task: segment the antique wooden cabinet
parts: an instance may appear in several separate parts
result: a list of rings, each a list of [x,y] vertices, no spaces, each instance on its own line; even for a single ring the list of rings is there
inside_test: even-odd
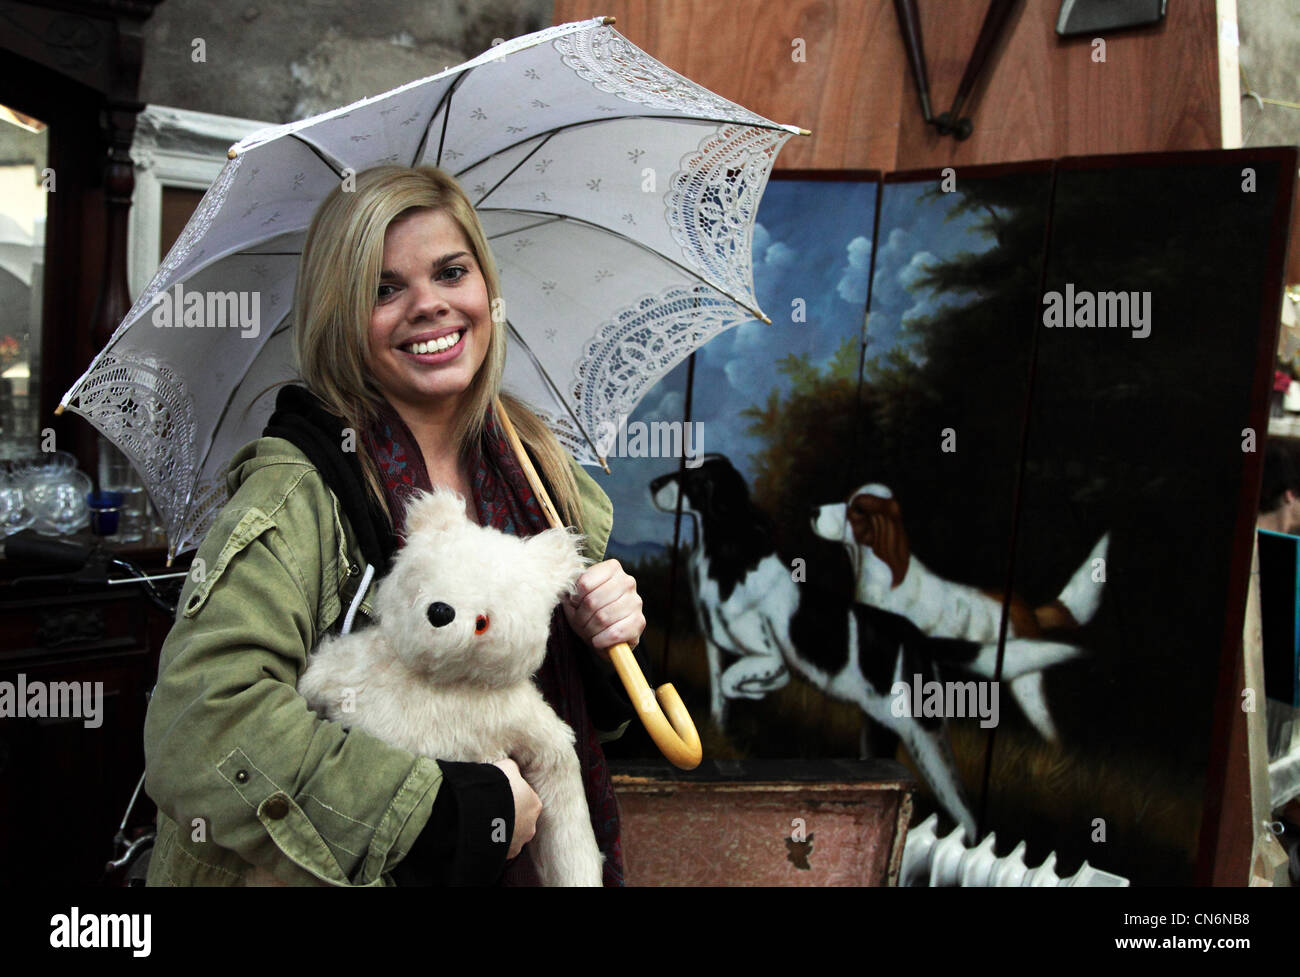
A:
[[[15,560],[0,559],[0,697],[8,696],[0,721],[0,848],[0,887],[104,883],[106,863],[113,854],[114,835],[144,768],[142,738],[147,696],[155,681],[158,653],[172,621],[143,596],[138,585],[95,586],[29,578],[43,571]],[[51,709],[45,693],[57,683],[75,683],[82,695],[64,693],[58,710]],[[132,817],[132,825],[149,825],[155,809],[143,792]]]

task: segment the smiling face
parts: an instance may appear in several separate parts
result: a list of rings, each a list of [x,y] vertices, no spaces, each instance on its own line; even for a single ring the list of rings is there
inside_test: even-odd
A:
[[[422,413],[433,407],[454,412],[485,358],[492,326],[486,281],[465,235],[454,219],[441,211],[422,208],[391,222],[385,236],[381,277],[370,318],[369,341],[372,374],[390,404]]]

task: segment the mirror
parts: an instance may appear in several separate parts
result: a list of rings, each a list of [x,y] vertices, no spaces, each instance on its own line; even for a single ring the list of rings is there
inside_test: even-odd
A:
[[[48,129],[44,122],[0,104],[0,461],[28,457],[39,451],[39,426],[38,422],[41,334],[47,192],[54,189],[52,172],[48,170]]]

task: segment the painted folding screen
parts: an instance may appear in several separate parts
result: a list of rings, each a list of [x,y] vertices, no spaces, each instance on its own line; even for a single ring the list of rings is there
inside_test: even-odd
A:
[[[1079,642],[1085,654],[1057,670],[1045,687],[1061,730],[1061,746],[1048,749],[1010,722],[998,729],[991,774],[988,824],[1020,832],[1041,855],[1054,847],[1065,861],[1087,860],[1147,884],[1192,882],[1205,811],[1216,809],[1221,785],[1206,775],[1227,737],[1214,738],[1216,711],[1241,707],[1240,690],[1226,687],[1240,643],[1281,294],[1285,233],[1296,169],[1294,149],[1066,159],[1057,165],[1043,299],[1074,293],[1074,322],[1036,328],[1036,363],[1017,532],[1014,585],[1032,603],[1043,600],[1103,533],[1109,533],[1104,600]],[[1128,293],[1128,323],[1102,326],[1097,302],[1086,327],[1087,294]]]
[[[696,423],[704,451],[724,455],[692,470],[677,459],[614,459],[616,520],[610,556],[654,556],[634,565],[651,623],[644,653],[657,680],[673,680],[700,721],[708,756],[918,755],[918,818],[931,811],[999,833],[999,852],[1024,839],[1030,865],[1056,850],[1062,876],[1084,860],[1142,883],[1191,881],[1207,792],[1214,710],[1229,698],[1218,688],[1226,651],[1239,640],[1258,465],[1246,428],[1263,434],[1264,385],[1275,326],[1294,151],[1250,151],[1068,160],[928,173],[773,180],[760,211],[754,277],[772,325],[749,324],[714,341],[660,388],[654,416]],[[716,531],[694,550],[692,524],[649,506],[651,481],[672,475],[721,510]],[[813,507],[832,506],[864,487],[880,541],[868,554],[852,531],[837,543],[813,534]],[[919,690],[992,676],[998,693],[937,728]],[[766,560],[768,577],[747,596],[737,569]],[[633,733],[611,755],[654,755],[648,742]]]

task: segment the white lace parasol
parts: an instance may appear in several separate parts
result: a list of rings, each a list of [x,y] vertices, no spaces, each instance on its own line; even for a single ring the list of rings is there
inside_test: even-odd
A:
[[[754,217],[777,153],[797,127],[777,125],[693,83],[650,57],[600,19],[559,26],[508,41],[455,68],[310,119],[259,131],[240,142],[144,293],[60,406],[81,414],[122,450],[135,466],[166,523],[172,556],[198,545],[226,497],[225,468],[237,449],[260,435],[273,406],[272,385],[296,376],[290,332],[292,301],[305,230],[323,197],[349,174],[386,163],[438,165],[455,175],[478,209],[500,271],[510,338],[504,387],[534,406],[580,463],[599,465],[624,419],[650,387],[699,346],[726,328],[762,316],[754,297],[751,250]],[[256,295],[259,326],[242,329],[221,296]],[[176,320],[158,326],[155,311],[175,298]]]

